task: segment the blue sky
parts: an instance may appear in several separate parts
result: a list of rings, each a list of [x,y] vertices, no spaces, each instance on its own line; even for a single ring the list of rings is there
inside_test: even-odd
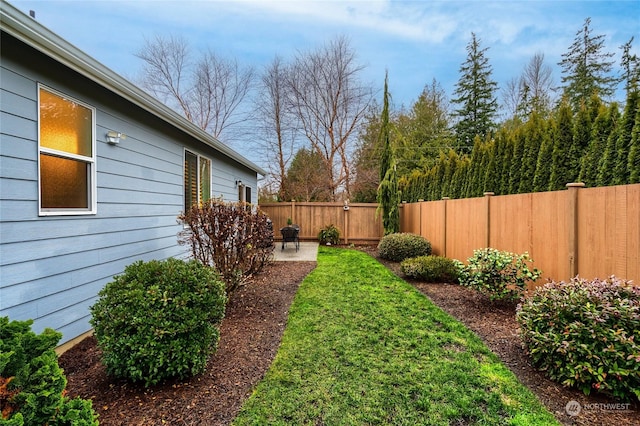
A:
[[[558,64],[587,17],[591,17],[593,35],[605,34],[605,48],[619,59],[620,46],[635,35],[634,52],[640,52],[640,0],[606,1],[484,1],[412,1],[390,0],[321,1],[245,0],[226,1],[214,0],[187,1],[169,0],[146,0],[128,1],[105,0],[9,0],[24,13],[34,10],[38,21],[116,72],[135,81],[142,64],[133,54],[143,45],[144,39],[159,34],[180,34],[190,42],[194,50],[210,48],[221,55],[236,57],[243,64],[255,66],[259,70],[273,59],[276,54],[288,60],[297,52],[312,49],[338,36],[348,36],[360,64],[366,66],[361,78],[382,90],[385,70],[389,70],[389,85],[395,106],[411,106],[425,86],[435,78],[450,96],[459,77],[459,68],[466,58],[466,46],[474,32],[488,50],[487,55],[493,68],[493,76],[500,86],[520,75],[525,65],[537,51],[545,54],[545,63],[553,68],[554,82],[559,85],[561,74]]]

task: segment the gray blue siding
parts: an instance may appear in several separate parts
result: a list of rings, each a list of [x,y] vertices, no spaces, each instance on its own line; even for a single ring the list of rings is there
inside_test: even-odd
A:
[[[183,208],[183,161],[185,148],[212,159],[212,194],[230,201],[237,200],[236,180],[240,179],[251,187],[253,196],[257,195],[256,172],[222,155],[210,147],[47,57],[3,33],[0,72],[0,314],[15,319],[35,319],[34,331],[49,327],[64,333],[61,344],[89,330],[89,307],[95,302],[98,291],[127,265],[135,261],[186,256],[185,248],[177,245],[177,234],[182,228],[176,219]],[[38,216],[38,183],[37,98],[38,82],[96,108],[97,168],[97,214],[74,216]],[[105,143],[105,133],[114,129],[127,135],[116,147]]]

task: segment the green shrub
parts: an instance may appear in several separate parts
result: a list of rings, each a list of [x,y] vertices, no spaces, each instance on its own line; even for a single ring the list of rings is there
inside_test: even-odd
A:
[[[497,300],[506,301],[514,301],[521,298],[528,284],[536,281],[541,275],[541,271],[529,265],[533,262],[527,253],[521,255],[489,248],[475,250],[473,256],[468,259],[469,264],[465,265],[458,261],[455,262],[459,270],[459,280],[460,284],[474,289],[487,296],[493,301]]]
[[[401,271],[408,277],[432,283],[453,283],[457,282],[458,276],[458,269],[453,260],[445,257],[428,255],[430,256],[420,256],[406,259],[401,262]]]
[[[332,224],[330,224],[320,230],[318,234],[318,238],[321,244],[330,245],[335,245],[339,243],[340,233],[339,229]]]
[[[426,256],[431,254],[431,244],[427,239],[419,235],[408,233],[395,233],[384,236],[380,241],[378,245],[378,253],[381,258],[393,261],[400,262],[405,259],[421,256]]]
[[[219,338],[219,325],[224,315],[226,299],[224,284],[215,271],[193,260],[188,262],[175,259],[163,261],[137,262],[127,267],[122,275],[117,276],[100,291],[98,301],[90,308],[93,316],[91,320],[99,346],[103,352],[103,362],[110,374],[149,386],[171,377],[183,378],[202,372],[210,355],[215,352]]]
[[[45,329],[39,336],[31,331],[32,320],[24,321],[9,321],[9,317],[0,317],[0,412],[0,425],[14,426],[31,425],[72,426],[98,425],[97,416],[93,410],[91,401],[78,398],[71,400],[63,395],[67,382],[62,370],[58,364],[58,359],[54,350],[62,335],[51,329]],[[73,417],[68,416],[73,411]]]
[[[551,378],[566,386],[577,387],[587,395],[593,390],[627,400],[633,397],[640,400],[640,289],[631,287],[629,283],[613,277],[606,280],[587,280],[576,278],[568,282],[550,283],[538,289],[517,308],[517,319],[521,328],[521,336],[534,364]]]

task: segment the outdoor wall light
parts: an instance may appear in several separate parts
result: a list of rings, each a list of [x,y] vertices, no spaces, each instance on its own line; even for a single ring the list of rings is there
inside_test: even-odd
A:
[[[241,180],[236,180],[236,186],[241,186],[243,185]]]
[[[125,139],[126,135],[119,132],[113,131],[108,131],[106,135],[106,139],[108,144],[112,145],[116,145],[119,143],[121,139]]]

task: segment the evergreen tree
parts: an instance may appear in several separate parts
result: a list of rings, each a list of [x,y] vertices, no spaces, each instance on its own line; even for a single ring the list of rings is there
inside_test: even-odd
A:
[[[483,163],[487,167],[483,167],[484,171],[483,192],[492,192],[497,193],[499,184],[499,178],[497,152],[497,144],[494,139],[486,144],[484,148]]]
[[[638,89],[633,89],[628,92],[625,109],[620,124],[619,135],[616,144],[616,159],[613,182],[614,186],[628,183],[630,174],[628,167],[628,160],[631,143],[632,135],[638,109],[639,97]]]
[[[381,131],[380,136],[383,149],[381,157],[380,176],[380,183],[378,191],[378,201],[383,220],[383,227],[386,234],[398,232],[400,223],[399,213],[400,193],[398,187],[398,177],[390,139],[389,104],[388,79],[388,73],[385,77],[383,106],[381,122]]]
[[[516,130],[514,137],[513,153],[510,164],[509,175],[509,181],[508,194],[517,194],[521,178],[521,166],[524,154],[525,142],[525,136],[522,126]]]
[[[549,122],[543,136],[538,154],[536,165],[536,170],[533,181],[533,192],[542,192],[548,190],[550,178],[554,144],[553,140],[553,136],[556,132],[555,130],[556,126],[553,120],[549,120]]]
[[[453,138],[449,122],[448,101],[445,90],[434,80],[431,85],[425,86],[417,101],[413,105],[408,114],[402,114],[398,117],[396,126],[403,138],[403,143],[396,145],[396,155],[398,159],[399,173],[409,173],[412,169],[430,167],[437,161],[439,152],[445,150],[453,144]]]
[[[539,114],[535,110],[529,115],[529,119],[524,126],[524,133],[525,143],[520,173],[521,177],[518,188],[518,193],[527,193],[533,191],[535,174],[538,163],[538,158],[539,152],[544,136],[545,131],[543,121]]]
[[[614,177],[614,170],[617,160],[616,141],[618,140],[620,133],[620,114],[617,107],[610,109],[611,113],[611,125],[612,129],[607,138],[604,151],[598,164],[598,173],[596,179],[596,186],[604,186],[613,185]]]
[[[554,135],[551,170],[548,190],[552,191],[557,190],[564,189],[567,183],[571,183],[577,176],[578,170],[571,170],[571,160],[569,157],[569,152],[573,143],[573,124],[571,108],[567,102],[562,102],[557,113],[557,122],[556,131]]]
[[[640,58],[635,54],[631,54],[633,38],[633,35],[629,41],[620,47],[622,51],[621,61],[621,65],[623,69],[623,74],[622,79],[625,84],[625,90],[628,92],[637,88],[640,81]]]
[[[488,48],[481,48],[479,40],[473,32],[472,37],[466,49],[468,53],[467,59],[460,67],[460,77],[457,83],[452,102],[458,105],[453,115],[459,120],[455,126],[458,147],[464,152],[469,152],[475,136],[483,137],[492,131],[495,125],[493,121],[496,114],[498,105],[495,95],[497,88],[497,83],[492,80],[492,68],[489,63],[489,59],[485,55]]]
[[[590,141],[588,148],[582,158],[581,164],[581,168],[578,180],[589,187],[596,186],[598,171],[598,166],[606,146],[608,138],[612,130],[612,116],[616,114],[610,109],[617,109],[617,104],[612,103],[609,108],[601,104],[599,113],[593,122]]]
[[[583,28],[577,32],[573,43],[567,53],[562,54],[562,60],[558,63],[562,68],[562,87],[564,94],[568,99],[574,110],[578,110],[581,104],[589,99],[592,94],[596,93],[606,99],[614,94],[618,80],[610,74],[614,61],[609,59],[615,54],[603,52],[605,35],[593,35],[590,27],[591,19],[587,18],[584,23]]]
[[[331,190],[327,184],[327,172],[321,155],[311,149],[301,148],[296,153],[287,172],[285,183],[285,190],[284,195],[286,200],[291,200],[311,202],[318,201],[329,201],[331,198]]]
[[[630,184],[640,183],[640,108],[636,113],[636,118],[635,123],[633,128],[628,160],[628,168],[630,173],[629,180]]]
[[[513,132],[502,131],[504,132],[499,132],[499,140],[503,145],[501,165],[500,184],[500,192],[498,193],[505,195],[510,193],[509,190],[511,164],[515,147],[515,140]]]
[[[591,140],[591,111],[588,105],[583,103],[576,115],[574,120],[573,139],[569,152],[568,165],[574,180],[578,179],[581,166],[582,158]]]

